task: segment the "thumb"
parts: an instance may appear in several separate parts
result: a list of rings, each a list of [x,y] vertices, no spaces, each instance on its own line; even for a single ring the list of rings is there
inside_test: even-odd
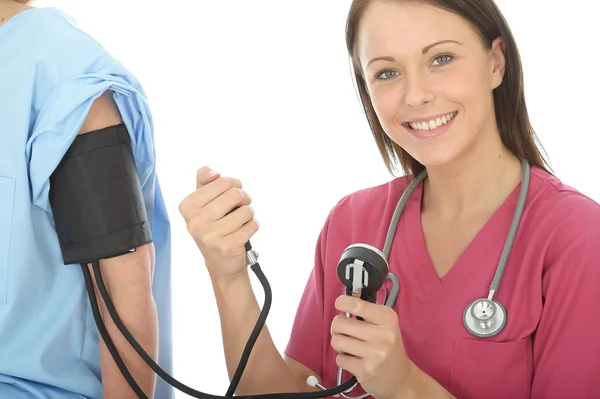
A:
[[[213,171],[209,166],[204,166],[197,170],[196,183],[196,189],[199,189],[205,185],[215,180],[220,176],[219,172]]]

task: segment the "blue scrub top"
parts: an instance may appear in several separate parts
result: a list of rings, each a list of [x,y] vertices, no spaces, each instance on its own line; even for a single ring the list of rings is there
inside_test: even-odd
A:
[[[170,226],[156,172],[153,121],[144,90],[134,76],[70,18],[55,8],[37,8],[22,12],[0,26],[0,398],[21,399],[38,399],[102,398],[98,332],[92,314],[81,270],[77,264],[64,266],[49,204],[49,178],[79,131],[93,101],[107,90],[112,90],[124,122],[129,130],[155,246],[156,264],[153,290],[159,314],[159,365],[172,375]],[[173,391],[157,376],[156,398],[173,399]]]

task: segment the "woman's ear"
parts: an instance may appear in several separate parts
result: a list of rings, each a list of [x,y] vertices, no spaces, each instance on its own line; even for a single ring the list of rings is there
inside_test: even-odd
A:
[[[491,68],[491,85],[492,90],[498,87],[502,83],[505,72],[505,66],[506,62],[505,55],[505,45],[504,41],[500,36],[493,41],[490,53]]]

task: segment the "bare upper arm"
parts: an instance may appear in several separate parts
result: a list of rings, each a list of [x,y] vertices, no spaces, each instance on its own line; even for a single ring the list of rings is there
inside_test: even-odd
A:
[[[130,253],[115,258],[102,260],[100,262],[103,278],[110,293],[118,296],[122,291],[128,295],[138,293],[147,293],[151,287],[154,271],[154,245],[150,243],[137,248],[135,252]],[[106,91],[94,101],[80,130],[79,134],[85,134],[111,126],[122,124],[122,117],[112,96],[112,91]]]
[[[318,388],[314,388],[307,385],[307,378],[311,376],[315,376],[321,384],[323,379],[307,366],[288,356],[284,355],[283,358],[295,379],[299,388],[304,392],[316,391],[320,390]]]
[[[112,91],[106,91],[94,101],[80,130],[79,134],[83,134],[122,123],[122,119],[117,106],[112,96]]]

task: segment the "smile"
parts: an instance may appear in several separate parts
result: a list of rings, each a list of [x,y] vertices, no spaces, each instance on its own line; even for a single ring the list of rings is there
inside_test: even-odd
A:
[[[435,117],[428,120],[424,120],[413,122],[409,122],[405,123],[405,126],[409,127],[414,130],[419,130],[426,131],[433,130],[447,124],[457,115],[458,111],[456,111],[439,117]]]

